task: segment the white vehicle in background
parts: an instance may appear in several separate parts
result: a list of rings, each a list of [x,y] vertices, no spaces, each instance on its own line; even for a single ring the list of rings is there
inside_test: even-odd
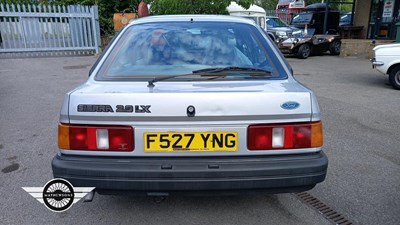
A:
[[[239,5],[235,2],[232,1],[230,5],[227,8],[229,15],[242,17],[254,20],[256,24],[263,28],[265,31],[266,29],[266,23],[265,25],[266,19],[266,12],[262,7],[255,5],[251,5],[248,10]]]
[[[389,44],[385,45],[376,46],[373,50],[373,57],[371,61],[373,68],[386,75],[387,73],[389,76],[389,82],[395,89],[400,90],[400,44]]]

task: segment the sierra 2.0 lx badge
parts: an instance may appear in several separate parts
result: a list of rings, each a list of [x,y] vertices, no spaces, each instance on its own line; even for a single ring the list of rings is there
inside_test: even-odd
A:
[[[151,105],[116,105],[115,110],[114,110],[112,106],[108,105],[99,105],[83,104],[79,104],[77,107],[77,111],[80,112],[114,112],[133,113],[131,112],[140,113],[151,113],[150,109]]]

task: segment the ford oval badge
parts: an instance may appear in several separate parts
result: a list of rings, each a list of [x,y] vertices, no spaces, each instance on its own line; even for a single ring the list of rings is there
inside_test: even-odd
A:
[[[290,102],[286,102],[281,105],[281,108],[289,110],[292,110],[297,108],[301,105],[297,102],[291,101]]]

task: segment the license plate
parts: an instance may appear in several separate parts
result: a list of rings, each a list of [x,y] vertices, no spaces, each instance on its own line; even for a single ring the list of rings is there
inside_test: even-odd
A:
[[[225,152],[230,152],[237,151],[238,147],[238,132],[145,132],[144,135],[144,148],[145,152],[173,152],[177,151],[182,152],[212,152],[216,151]]]

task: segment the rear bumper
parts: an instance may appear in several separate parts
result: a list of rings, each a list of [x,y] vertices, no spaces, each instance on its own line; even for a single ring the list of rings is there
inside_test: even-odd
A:
[[[327,172],[328,159],[322,151],[318,153],[296,155],[272,156],[226,157],[200,157],[182,158],[178,157],[172,158],[113,158],[61,155],[55,156],[52,163],[54,177],[66,179],[77,187],[96,187],[97,192],[141,192],[145,193],[158,192],[199,192],[203,191],[210,192],[235,192],[259,190],[273,193],[294,192],[309,190],[324,180]]]

